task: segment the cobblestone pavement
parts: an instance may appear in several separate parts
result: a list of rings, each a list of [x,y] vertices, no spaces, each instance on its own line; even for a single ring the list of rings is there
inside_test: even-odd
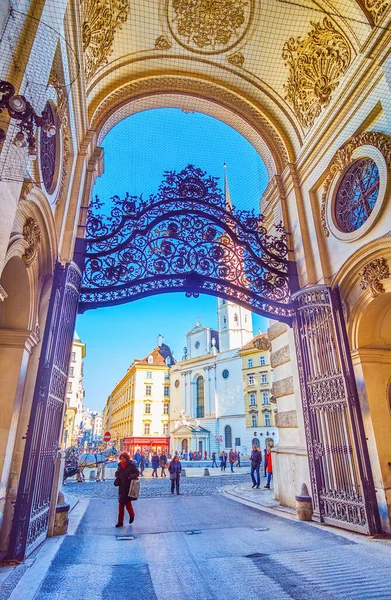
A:
[[[251,480],[249,475],[243,474],[231,475],[208,477],[203,477],[181,478],[180,489],[183,496],[207,496],[219,494],[224,487],[239,484],[244,485],[248,482],[248,487],[251,488]],[[74,496],[89,498],[117,498],[117,488],[114,487],[113,480],[108,480],[100,483],[87,481],[80,483],[72,481],[66,483],[63,488],[64,493]],[[169,476],[165,478],[141,478],[140,494],[140,498],[166,497],[170,496],[170,483]]]

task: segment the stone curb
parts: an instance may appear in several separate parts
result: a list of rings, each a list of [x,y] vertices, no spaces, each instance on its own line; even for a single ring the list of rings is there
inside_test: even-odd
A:
[[[271,507],[263,505],[259,503],[243,497],[242,495],[235,491],[237,489],[231,486],[223,489],[221,493],[225,496],[233,500],[259,510],[266,512],[270,514],[274,514],[294,521],[299,522],[297,518],[295,510],[287,507]]]

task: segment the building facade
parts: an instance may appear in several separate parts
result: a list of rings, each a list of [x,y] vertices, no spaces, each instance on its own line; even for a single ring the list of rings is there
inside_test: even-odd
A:
[[[143,359],[137,359],[133,361],[124,377],[117,384],[108,398],[104,412],[103,428],[111,433],[112,442],[115,442],[118,449],[126,450],[133,456],[137,448],[145,453],[156,452],[169,452],[170,448],[169,425],[170,401],[170,368],[175,362],[169,346],[165,344],[159,335],[159,345],[147,356]]]
[[[246,444],[246,428],[243,393],[242,362],[237,349],[253,338],[251,312],[231,302],[218,298],[218,331],[203,326],[198,322],[187,334],[183,360],[178,362],[171,370],[171,405],[170,422],[173,450],[187,453],[191,451],[210,454],[233,448],[246,454],[248,450]]]
[[[246,415],[246,434],[245,443],[247,448],[251,448],[255,443],[262,451],[269,447],[274,447],[278,442],[278,430],[275,424],[275,399],[272,395],[273,370],[271,366],[270,357],[271,346],[267,334],[260,333],[237,351],[242,360],[242,369],[245,411]]]
[[[72,347],[66,392],[66,408],[64,417],[63,440],[62,447],[66,448],[72,445],[77,445],[79,439],[82,435],[85,391],[83,385],[84,364],[83,362],[86,355],[86,346],[75,333]]]
[[[325,11],[318,5],[290,3],[242,3],[240,19],[230,1],[211,18],[200,48],[198,33],[203,15],[185,2],[161,14],[156,2],[125,2],[119,19],[117,3],[107,3],[108,18],[100,19],[103,4],[89,0],[55,3],[45,0],[37,3],[25,2],[11,15],[11,2],[0,3],[0,76],[8,85],[0,134],[0,378],[0,551],[15,559],[33,551],[48,531],[56,452],[61,436],[69,361],[83,267],[79,250],[85,236],[85,221],[94,181],[104,171],[102,141],[115,124],[136,112],[168,106],[205,113],[228,124],[251,142],[265,163],[269,182],[260,204],[265,230],[272,235],[281,225],[289,232],[290,256],[296,265],[298,297],[292,299],[298,314],[311,304],[330,321],[323,333],[339,337],[328,345],[332,356],[342,357],[350,368],[339,368],[340,361],[317,363],[306,332],[311,319],[301,321],[301,336],[295,339],[293,329],[277,314],[268,332],[275,377],[271,394],[277,399],[279,438],[274,460],[275,494],[282,504],[292,506],[303,481],[311,491],[319,518],[346,528],[356,526],[346,503],[341,514],[336,504],[354,487],[354,504],[368,532],[391,531],[391,479],[389,445],[391,434],[391,246],[390,242],[391,70],[391,2],[331,1]],[[338,465],[338,444],[315,438],[318,405],[308,400],[319,381],[323,381],[322,411],[331,420],[338,409],[346,463],[343,489],[327,465]],[[21,125],[31,108],[44,119],[45,128],[30,121],[28,140]],[[322,472],[332,477],[332,495],[322,498]],[[306,376],[303,352],[317,370],[314,380]],[[337,406],[334,402],[335,366],[341,382]],[[342,301],[337,312],[331,309],[330,291]],[[27,461],[34,480],[27,482],[23,466]],[[41,434],[47,414],[52,421],[48,432]],[[95,33],[81,43],[80,31]],[[104,21],[104,36],[93,28]],[[39,359],[42,353],[47,359],[45,372]],[[222,37],[221,23],[231,23]]]

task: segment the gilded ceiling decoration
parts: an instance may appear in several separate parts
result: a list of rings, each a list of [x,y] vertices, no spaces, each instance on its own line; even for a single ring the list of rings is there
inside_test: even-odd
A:
[[[245,35],[252,22],[254,10],[254,0],[166,0],[166,15],[168,24],[172,34],[178,43],[190,50],[203,53],[217,53],[227,51],[239,42]]]
[[[39,246],[41,238],[41,233],[37,221],[31,217],[27,218],[23,227],[23,239],[27,242],[27,246],[24,253],[22,257],[27,267],[31,266],[35,259],[38,253]]]
[[[283,46],[282,57],[289,70],[288,80],[284,87],[286,93],[285,98],[291,105],[299,121],[304,128],[310,128],[325,107],[330,103],[333,92],[338,86],[351,61],[351,51],[348,43],[344,36],[337,30],[329,19],[325,17],[322,23],[311,23],[313,28],[305,38],[291,37]]]
[[[155,48],[161,50],[167,50],[171,48],[172,46],[171,42],[169,40],[166,36],[162,35],[156,39],[155,44]]]
[[[237,67],[242,67],[244,63],[245,59],[244,55],[240,52],[237,52],[227,57],[228,62]]]
[[[364,3],[365,7],[372,17],[375,25],[379,24],[387,10],[390,6],[390,0],[365,0]]]
[[[387,164],[391,164],[391,143],[389,137],[378,132],[364,132],[366,133],[356,135],[345,143],[336,153],[328,169],[328,174],[324,183],[321,204],[321,225],[327,238],[330,234],[327,224],[326,213],[326,207],[327,199],[330,187],[335,177],[339,175],[352,161],[352,156],[355,149],[364,145],[370,145],[375,147],[381,152],[385,159]]]
[[[87,82],[90,80],[99,67],[107,64],[108,58],[112,52],[112,48],[116,31],[121,28],[122,24],[126,22],[130,11],[130,0],[81,0],[82,30],[82,39],[85,63],[85,73]]]
[[[385,258],[382,257],[374,260],[367,264],[359,275],[361,280],[360,285],[363,290],[370,290],[372,297],[376,297],[380,294],[385,292],[384,286],[382,285],[381,281],[390,277],[390,270]]]

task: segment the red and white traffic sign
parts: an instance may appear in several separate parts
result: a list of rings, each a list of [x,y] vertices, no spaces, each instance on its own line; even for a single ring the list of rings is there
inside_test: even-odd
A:
[[[104,435],[103,439],[105,442],[109,442],[111,438],[111,435],[109,431],[107,431]]]

